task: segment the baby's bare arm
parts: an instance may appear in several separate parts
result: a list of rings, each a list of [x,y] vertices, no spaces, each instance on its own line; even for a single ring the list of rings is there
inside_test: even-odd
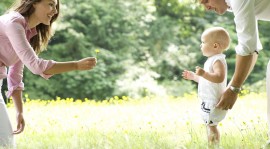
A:
[[[213,72],[209,73],[211,72],[205,72],[202,68],[198,67],[196,67],[196,74],[200,76],[201,76],[207,80],[212,82],[215,83],[219,83],[223,82],[223,81],[225,78],[225,72],[226,72],[224,64],[219,60],[218,60],[214,63],[213,68]]]

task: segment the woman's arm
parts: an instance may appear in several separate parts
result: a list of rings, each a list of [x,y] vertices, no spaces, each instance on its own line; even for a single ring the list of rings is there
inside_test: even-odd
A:
[[[12,97],[16,110],[16,119],[17,123],[16,130],[12,133],[14,134],[18,134],[22,132],[23,132],[25,126],[25,122],[23,116],[23,109],[22,94],[22,90],[15,90],[12,95]]]
[[[45,74],[51,75],[55,74],[64,73],[62,72],[67,72],[75,70],[89,70],[93,68],[96,64],[97,63],[96,58],[92,57],[89,57],[82,59],[78,61],[61,62],[57,62],[51,67],[43,72]]]
[[[29,43],[29,42],[26,37],[25,30],[22,24],[15,22],[8,24],[7,28],[6,29],[6,34],[8,37],[11,44],[17,55],[22,62],[32,73],[42,75],[46,74],[50,75],[57,74],[74,70],[87,70],[91,69],[95,66],[96,62],[96,59],[92,57],[88,57],[80,60],[79,61],[61,62],[57,62],[55,63],[49,60],[45,60],[38,58],[38,57]]]

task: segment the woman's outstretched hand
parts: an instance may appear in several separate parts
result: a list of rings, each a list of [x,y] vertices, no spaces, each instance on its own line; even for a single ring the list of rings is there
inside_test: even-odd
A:
[[[88,58],[84,58],[78,61],[77,62],[77,70],[89,70],[96,66],[97,61],[95,57],[86,57]]]

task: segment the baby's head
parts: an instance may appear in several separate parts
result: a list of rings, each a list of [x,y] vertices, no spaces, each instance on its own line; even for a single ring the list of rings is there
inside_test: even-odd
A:
[[[219,54],[228,49],[228,48],[230,44],[230,37],[228,33],[224,28],[220,27],[212,27],[204,31],[201,37],[201,42],[202,40],[201,47],[201,48],[203,55],[208,57],[212,56],[216,54]]]

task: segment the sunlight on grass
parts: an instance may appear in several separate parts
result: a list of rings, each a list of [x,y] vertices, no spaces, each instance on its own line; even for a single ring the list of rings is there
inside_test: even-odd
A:
[[[80,148],[85,149],[91,148],[100,149],[139,149],[143,148],[148,149],[152,148],[163,149],[180,149],[189,148],[196,149],[207,148],[207,143],[205,127],[201,122],[199,111],[199,102],[196,98],[196,94],[188,94],[183,97],[176,98],[172,97],[160,98],[162,97],[146,97],[142,99],[130,99],[127,97],[112,97],[111,99],[97,102],[89,99],[77,100],[70,98],[64,100],[58,97],[54,100],[47,101],[39,100],[30,100],[26,94],[26,101],[24,105],[24,112],[26,123],[25,132],[16,136],[17,147],[20,149],[46,149],[51,148],[76,149]],[[247,96],[239,98],[235,106],[228,114],[225,120],[219,126],[221,133],[221,144],[222,148],[248,148],[252,149],[257,148],[261,148],[267,140],[266,107],[266,94],[251,94]],[[8,104],[8,108],[13,126],[15,123],[14,108],[12,104]]]

